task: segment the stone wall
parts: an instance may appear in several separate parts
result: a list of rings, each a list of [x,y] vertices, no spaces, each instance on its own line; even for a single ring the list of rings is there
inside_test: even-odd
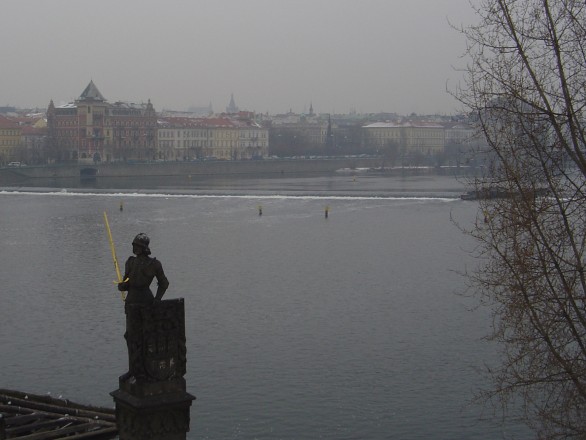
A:
[[[264,174],[280,174],[327,173],[346,168],[365,168],[380,167],[382,160],[371,158],[340,158],[338,159],[311,159],[230,161],[186,162],[123,163],[117,163],[61,165],[55,165],[35,167],[7,168],[0,169],[0,183],[14,180],[34,178],[66,178],[79,177],[83,169],[97,169],[96,177],[170,176],[191,175]]]

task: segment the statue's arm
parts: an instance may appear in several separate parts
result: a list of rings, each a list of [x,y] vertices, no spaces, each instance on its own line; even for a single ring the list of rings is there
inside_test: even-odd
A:
[[[156,295],[155,300],[161,300],[164,294],[169,286],[169,282],[165,274],[161,263],[157,260],[155,263],[156,268],[155,275],[158,285],[157,291]]]
[[[121,280],[126,280],[130,277],[129,276],[131,265],[131,260],[132,256],[128,258],[125,264],[125,270],[124,275]],[[118,290],[121,291],[127,291],[129,287],[129,282],[127,281],[123,281],[118,284]]]

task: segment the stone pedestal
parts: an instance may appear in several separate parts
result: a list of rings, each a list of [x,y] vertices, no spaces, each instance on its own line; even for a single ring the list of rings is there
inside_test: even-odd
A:
[[[116,403],[116,418],[120,440],[145,440],[149,439],[156,440],[185,440],[190,427],[190,408],[194,397],[187,392],[179,393],[165,394],[157,396],[138,398],[120,390],[117,390],[111,393]]]
[[[159,301],[147,306],[126,304],[127,331],[125,336],[127,340],[129,355],[129,371],[119,378],[119,389],[111,393],[116,404],[116,417],[120,440],[185,440],[190,426],[190,407],[195,397],[186,392],[185,374],[186,366],[184,311],[183,299]]]

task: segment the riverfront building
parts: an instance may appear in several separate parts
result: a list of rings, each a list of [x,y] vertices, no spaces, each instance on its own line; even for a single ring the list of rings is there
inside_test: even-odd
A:
[[[486,147],[485,137],[479,135],[478,130],[468,123],[460,122],[450,122],[401,121],[397,122],[378,122],[369,124],[362,127],[362,139],[363,147],[370,149],[384,149],[394,145],[407,153],[421,153],[428,155],[440,153],[449,147],[455,147],[459,146],[468,149]]]
[[[12,161],[18,160],[18,152],[21,141],[22,132],[22,128],[17,122],[4,116],[0,115],[0,165],[5,165]]]
[[[109,103],[91,80],[78,99],[65,105],[57,106],[51,100],[47,112],[47,156],[56,162],[76,162],[178,160],[192,160],[198,158],[212,158],[230,160],[261,158],[267,156],[269,146],[268,131],[256,123],[252,113],[240,112],[227,116],[203,118],[171,117],[158,117],[150,100],[145,104],[121,102]]]
[[[157,117],[151,102],[140,104],[122,102],[108,103],[92,80],[76,101],[57,107],[51,100],[47,112],[48,157],[54,161],[94,162],[120,160],[156,160],[156,141]]]
[[[158,128],[158,143],[159,159],[168,160],[184,160],[207,159],[233,160],[259,159],[267,156],[269,147],[268,130],[255,123],[252,113],[240,112],[238,114],[227,116],[204,118],[160,118]]]
[[[395,145],[410,153],[419,152],[427,155],[436,154],[443,151],[445,143],[445,129],[441,124],[435,123],[415,122],[395,123],[377,122],[363,127],[364,142],[369,148],[383,149],[391,145]]]

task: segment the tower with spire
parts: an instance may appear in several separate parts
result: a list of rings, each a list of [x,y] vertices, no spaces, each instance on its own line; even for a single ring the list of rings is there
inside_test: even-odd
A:
[[[236,105],[234,99],[233,93],[232,92],[230,102],[228,106],[227,108],[226,106],[226,113],[230,114],[234,114],[239,112],[239,108]]]

